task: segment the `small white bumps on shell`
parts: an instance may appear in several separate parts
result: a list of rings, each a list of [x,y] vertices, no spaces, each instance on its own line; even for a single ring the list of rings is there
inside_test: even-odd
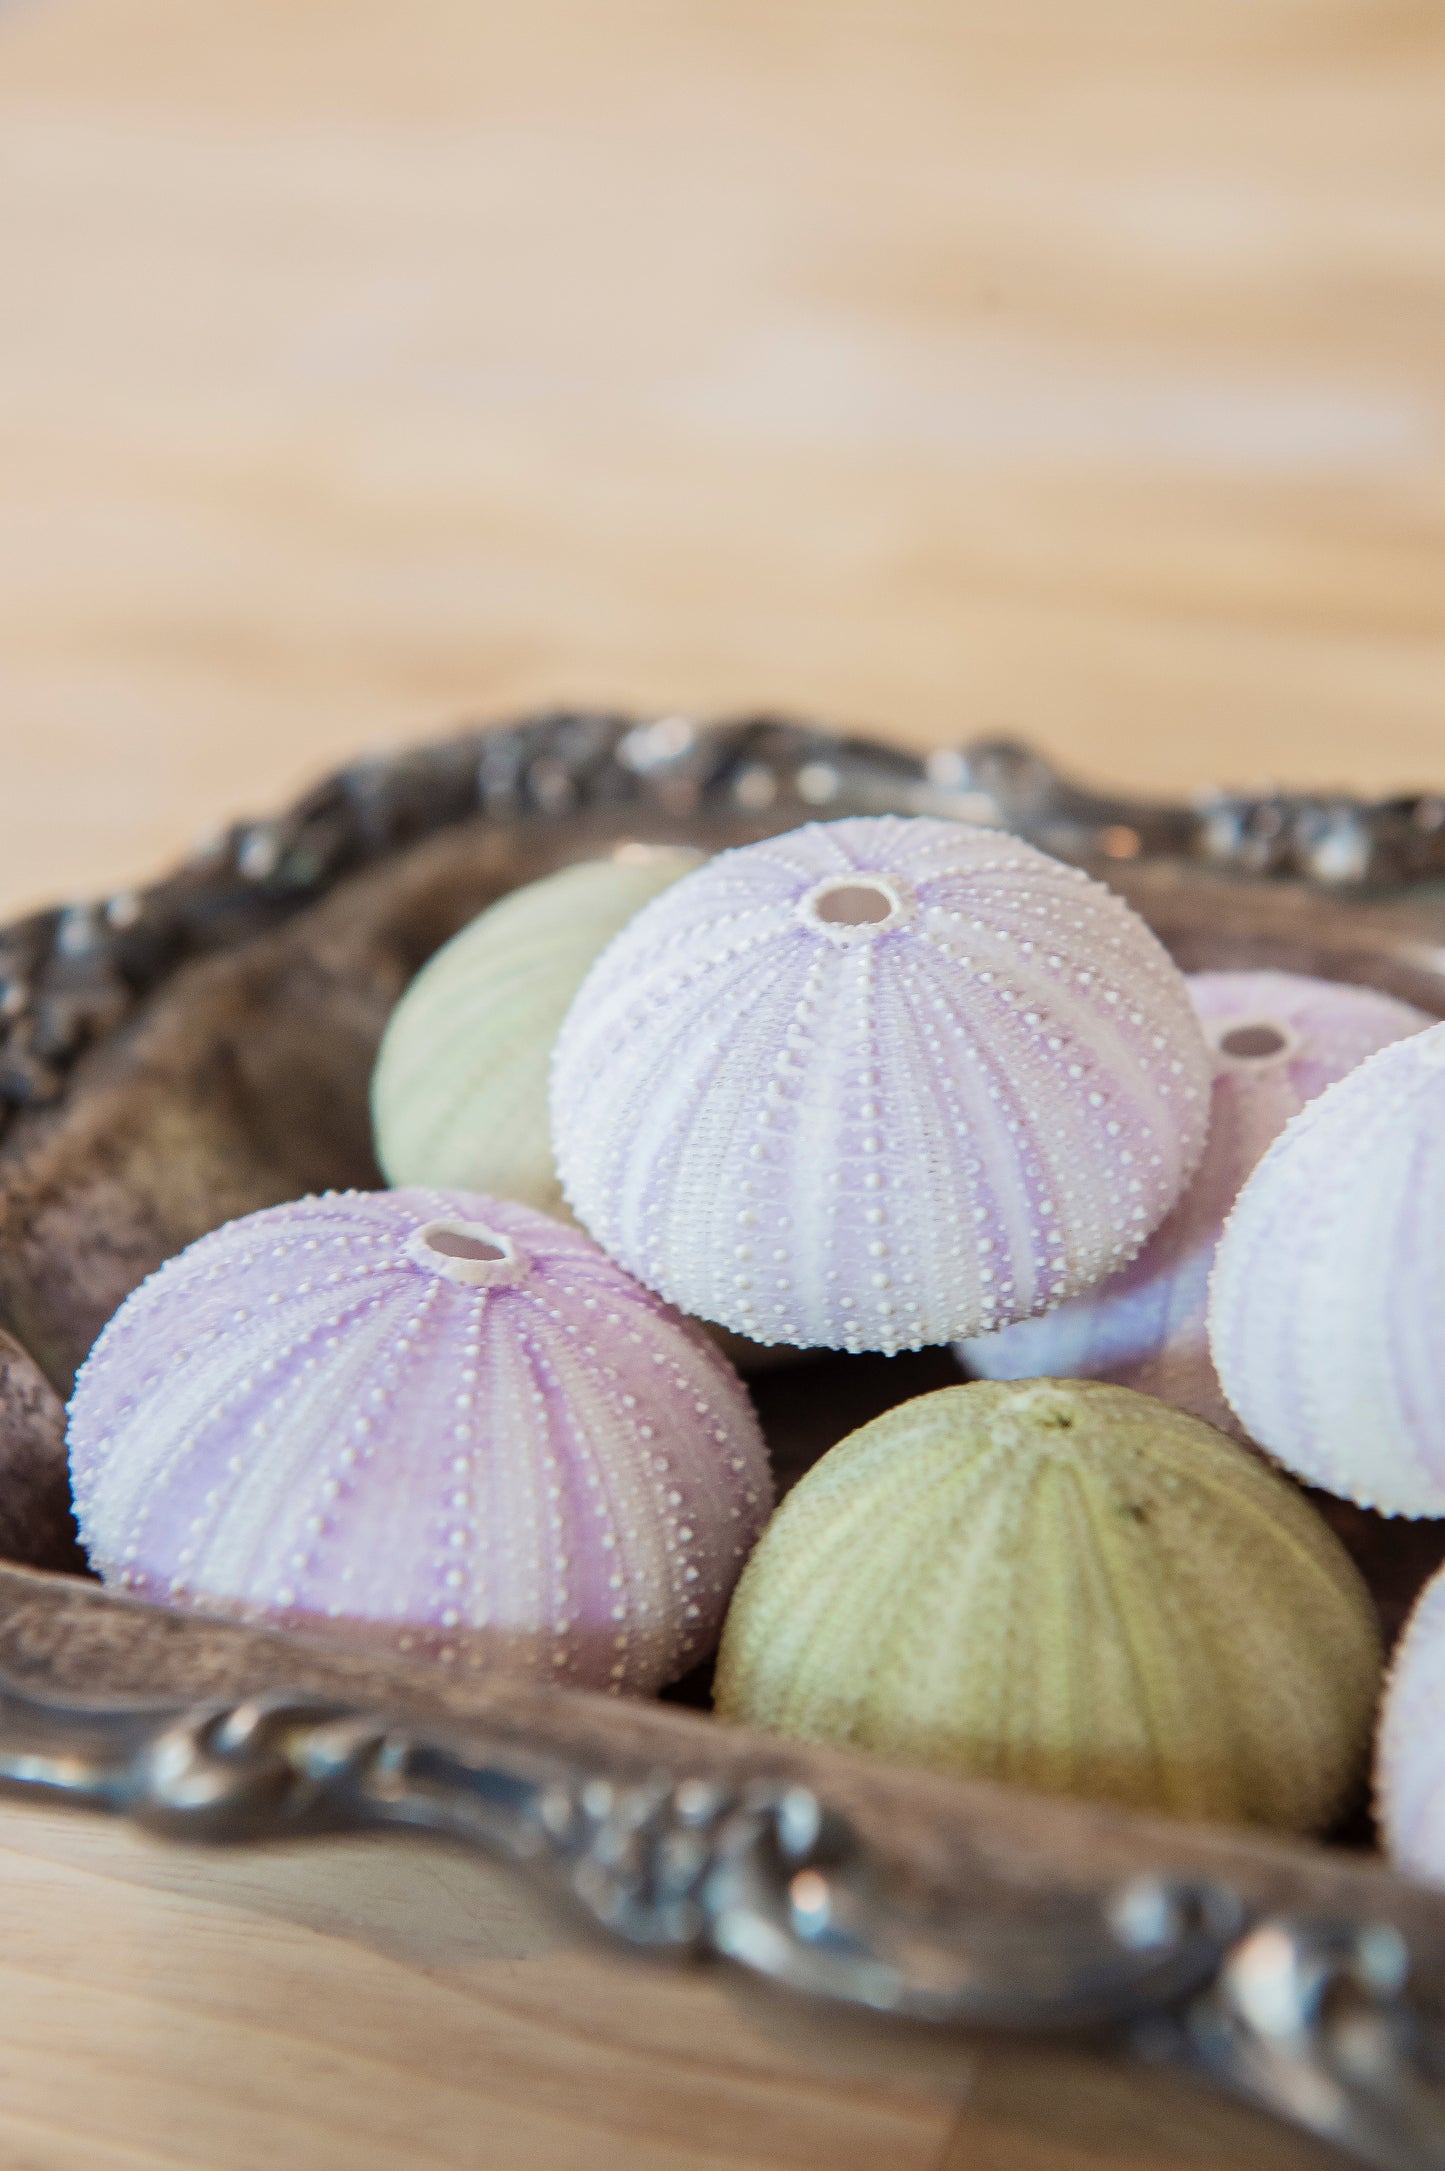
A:
[[[1445,1080],[1445,1024],[1380,1050],[1291,1121],[1244,1186],[1221,1240],[1211,1283],[1208,1327],[1222,1389],[1249,1436],[1308,1482],[1385,1514],[1445,1516]]]
[[[937,1342],[1045,1310],[1129,1260],[1173,1204],[1203,1149],[1211,1064],[1182,978],[1140,918],[1104,887],[1008,835],[950,821],[880,817],[819,824],[722,855],[647,905],[599,958],[567,1016],[553,1063],[551,1123],[564,1187],[573,1211],[623,1265],[683,1309],[761,1342],[885,1351]]]
[[[502,1665],[566,1683],[648,1692],[702,1660],[715,1642],[729,1593],[769,1509],[772,1481],[748,1395],[711,1343],[623,1273],[582,1233],[517,1204],[452,1191],[330,1195],[260,1212],[201,1239],[135,1291],[103,1333],[77,1382],[69,1431],[74,1494],[84,1542],[105,1579],[150,1599],[379,1639],[402,1651],[460,1665]]]
[[[1363,1775],[1381,1659],[1375,1614],[1360,1575],[1316,1511],[1257,1456],[1161,1403],[1102,1383],[1037,1381],[956,1386],[919,1397],[866,1424],[822,1458],[785,1499],[743,1573],[725,1627],[714,1695],[721,1715],[798,1738],[863,1748],[949,1774],[994,1779],[1142,1808],[1306,1831],[1328,1825]]]
[[[547,1117],[547,1084],[553,1044],[569,1004],[597,955],[637,910],[701,860],[686,847],[622,845],[612,857],[570,866],[511,892],[474,919],[435,955],[411,983],[389,1020],[372,1081],[372,1109],[378,1163],[392,1184],[456,1186],[509,1198],[566,1216],[553,1161]]]
[[[1180,1201],[1132,1264],[1050,1314],[962,1343],[958,1353],[970,1372],[983,1378],[1096,1377],[1152,1395],[1231,1433],[1243,1432],[1220,1388],[1209,1351],[1207,1319],[1208,1280],[1224,1222],[1247,1176],[1286,1123],[1312,1099],[1383,1046],[1431,1025],[1427,1014],[1375,990],[1274,971],[1206,972],[1189,977],[1189,988],[1215,1062],[1210,1130],[1203,1160]]]
[[[1377,1813],[1387,1849],[1396,1866],[1408,1875],[1445,1885],[1445,1570],[1433,1577],[1418,1601],[1392,1660],[1378,1731],[1375,1788]]]

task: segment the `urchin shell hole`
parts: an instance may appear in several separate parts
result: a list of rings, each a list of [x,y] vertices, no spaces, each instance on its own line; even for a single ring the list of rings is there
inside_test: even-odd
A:
[[[439,1218],[416,1229],[408,1244],[408,1252],[421,1266],[448,1279],[468,1286],[491,1286],[516,1279],[527,1264],[510,1237],[479,1222]]]
[[[876,884],[856,882],[827,891],[815,904],[816,916],[825,923],[849,926],[857,926],[882,922],[895,908],[893,899]]]
[[[456,1229],[442,1228],[432,1232],[427,1239],[427,1248],[449,1258],[479,1262],[498,1261],[508,1257],[508,1249],[490,1238],[464,1233]]]
[[[825,877],[799,901],[798,913],[804,924],[838,942],[867,941],[911,916],[913,899],[897,879],[862,873]]]
[[[1293,1052],[1296,1044],[1295,1036],[1286,1029],[1266,1018],[1231,1025],[1217,1036],[1215,1044],[1220,1053],[1238,1062],[1270,1062],[1280,1060]]]

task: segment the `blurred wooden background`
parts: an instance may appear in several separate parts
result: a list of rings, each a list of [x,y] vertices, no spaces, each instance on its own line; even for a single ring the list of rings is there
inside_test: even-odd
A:
[[[764,702],[926,741],[1015,729],[1097,775],[1173,792],[1210,779],[1445,783],[1445,12],[1427,0],[571,0],[246,0],[13,0],[0,21],[0,909],[147,875],[220,818],[271,802],[355,749],[554,697],[712,710]],[[960,2058],[952,2086],[862,2070],[825,2077],[705,1984],[616,1972],[516,1926],[513,1900],[460,1863],[381,1850],[197,1861],[88,1824],[8,1810],[0,1819],[0,2167],[13,2171],[487,2166],[487,2171],[1054,2171],[1319,2160],[1238,2113],[1095,2074]]]
[[[259,0],[8,0],[0,32],[0,907],[148,873],[223,814],[261,807],[357,747],[556,697],[716,709],[766,702],[931,741],[1002,728],[1029,733],[1089,771],[1168,789],[1269,775],[1381,785],[1445,779],[1445,12],[1431,0],[865,0]]]

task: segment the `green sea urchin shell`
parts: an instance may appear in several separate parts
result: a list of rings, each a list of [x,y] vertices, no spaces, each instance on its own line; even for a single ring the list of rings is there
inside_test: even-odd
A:
[[[1300,1830],[1322,1829],[1343,1809],[1363,1770],[1382,1657],[1376,1620],[1364,1585],[1338,1541],[1290,1484],[1204,1423],[1131,1391],[1099,1383],[1046,1380],[947,1387],[890,1411],[840,1442],[797,1486],[770,1524],[733,1597],[715,1687],[720,1714],[804,1739],[858,1746],[954,1775],[990,1778],[1146,1809]]]
[[[680,847],[627,845],[614,857],[574,865],[512,892],[481,914],[439,951],[412,983],[391,1017],[373,1077],[372,1108],[378,1162],[391,1185],[463,1188],[515,1200],[570,1221],[556,1178],[547,1115],[548,1074],[553,1044],[571,999],[600,953],[641,907],[701,862],[702,854]]]

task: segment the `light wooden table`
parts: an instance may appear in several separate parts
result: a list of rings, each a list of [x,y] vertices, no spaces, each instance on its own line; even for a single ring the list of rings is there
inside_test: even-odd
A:
[[[1163,789],[1271,775],[1372,786],[1445,780],[1445,13],[1399,0],[1100,0],[533,0],[517,9],[462,0],[18,0],[0,10],[0,910],[146,875],[225,815],[265,806],[358,747],[557,697],[712,710],[767,703],[928,742],[1015,729],[1097,775]],[[380,1849],[198,1861],[78,1821],[0,1815],[0,2165],[5,2171],[526,2166],[541,2171],[1086,2171],[1090,2165],[1260,2163],[1260,2128],[1085,2071],[1052,2103],[1017,2059],[960,2060],[952,2080],[815,2061],[704,1983],[617,1972],[522,1921],[515,1896],[459,1862]]]

